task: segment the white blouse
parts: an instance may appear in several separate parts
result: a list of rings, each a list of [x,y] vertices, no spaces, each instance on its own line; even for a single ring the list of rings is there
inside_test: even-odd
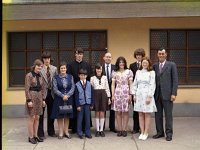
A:
[[[111,96],[109,87],[107,77],[103,75],[101,78],[101,81],[99,81],[99,80],[96,76],[92,76],[90,80],[91,85],[93,86],[94,90],[97,89],[105,89],[106,92],[108,97],[110,97]]]

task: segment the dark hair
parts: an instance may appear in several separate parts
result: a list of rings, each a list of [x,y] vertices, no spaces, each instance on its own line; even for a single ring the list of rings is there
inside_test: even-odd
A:
[[[95,76],[97,76],[96,69],[99,69],[103,66],[99,63],[98,62],[95,66],[95,70],[94,73],[95,71]],[[102,70],[101,77],[103,75],[103,71]]]
[[[87,74],[87,70],[85,69],[80,69],[79,71],[79,75],[82,74],[88,75]]]
[[[128,69],[126,60],[123,56],[119,56],[121,57],[118,57],[115,65],[115,71],[118,71],[120,69],[119,66],[120,61],[123,61],[125,65],[124,68],[124,69]]]
[[[81,47],[77,47],[76,49],[75,47],[75,54],[84,53],[83,49]]]
[[[165,50],[166,54],[167,52],[167,50],[165,48],[161,47],[161,48],[156,51],[158,52],[164,50]]]
[[[152,63],[150,59],[148,58],[150,57],[143,57],[142,62],[141,60],[141,64],[139,70],[142,70],[143,69],[142,64],[143,61],[146,60],[148,61],[149,65],[147,69],[147,71],[152,71],[153,70],[152,65]]]
[[[62,61],[59,65],[58,69],[57,67],[58,73],[60,73],[60,70],[61,66],[66,66],[67,69],[67,63],[64,61]]]
[[[139,48],[134,51],[134,56],[136,59],[136,55],[142,55],[140,56],[145,57],[145,50],[143,48]]]
[[[42,54],[42,61],[43,59],[44,58],[51,58],[51,53],[48,51],[44,51]]]
[[[43,65],[43,63],[40,59],[36,59],[34,62],[32,68],[31,66],[31,71],[34,71],[36,65],[39,66]]]

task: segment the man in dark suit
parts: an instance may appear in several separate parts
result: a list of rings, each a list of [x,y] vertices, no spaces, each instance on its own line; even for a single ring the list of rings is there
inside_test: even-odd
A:
[[[155,99],[157,108],[157,112],[155,114],[155,118],[157,134],[153,136],[154,139],[161,138],[159,137],[164,137],[163,120],[163,110],[164,108],[165,116],[165,130],[166,138],[167,142],[172,140],[173,130],[173,118],[172,113],[173,107],[173,103],[175,100],[177,95],[178,81],[178,76],[176,64],[172,62],[166,60],[167,56],[167,53],[165,49],[161,49],[159,50],[158,50],[157,54],[159,61],[158,63],[154,64],[153,68],[154,68],[156,75],[156,84]]]
[[[111,64],[111,60],[112,58],[111,53],[106,53],[103,58],[104,59],[104,63],[102,67],[103,73],[105,75],[106,75],[108,80],[110,91],[111,92],[112,76],[112,72],[115,68],[115,65]],[[110,108],[109,106],[110,110],[109,125],[110,131],[115,132],[116,134],[115,123],[115,111],[113,110],[111,110],[111,106],[110,104]]]
[[[139,48],[135,50],[134,53],[134,57],[136,60],[137,61],[131,64],[130,65],[129,69],[132,71],[134,76],[133,80],[133,82],[136,74],[136,71],[140,68],[141,64],[142,58],[145,57],[145,52],[143,48]],[[134,111],[133,112],[133,120],[134,126],[133,124],[133,129],[132,133],[134,134],[138,133],[140,129],[139,124],[139,117],[138,112]],[[132,102],[133,106],[134,108],[134,102]],[[133,101],[133,98],[132,99]]]
[[[68,67],[67,72],[72,75],[74,79],[74,83],[76,83],[80,80],[79,77],[79,70],[82,69],[87,70],[87,72],[88,74],[86,79],[89,81],[90,81],[90,77],[92,76],[92,72],[91,65],[87,62],[83,60],[83,56],[84,52],[82,48],[79,47],[75,49],[75,60],[68,65]],[[77,111],[75,105],[75,99],[73,105],[74,105],[73,109],[74,107],[74,115],[73,117],[75,118],[70,119],[69,128],[72,129],[72,133],[76,133],[77,129]],[[85,124],[83,120],[83,130],[84,128],[84,124]],[[91,127],[92,125],[92,120],[91,122]]]

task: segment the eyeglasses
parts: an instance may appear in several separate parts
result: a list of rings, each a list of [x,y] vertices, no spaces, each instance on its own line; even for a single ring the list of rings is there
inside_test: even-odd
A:
[[[120,61],[119,64],[122,63],[120,64],[124,64],[124,62]]]

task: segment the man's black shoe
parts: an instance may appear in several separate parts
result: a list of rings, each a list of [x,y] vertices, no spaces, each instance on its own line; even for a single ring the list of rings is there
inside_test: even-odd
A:
[[[83,136],[82,135],[78,135],[79,138],[82,139],[83,139]]]
[[[53,134],[48,136],[52,137],[57,137],[57,135],[55,134]]]
[[[153,139],[157,139],[165,136],[162,134],[157,134],[153,136]]]
[[[78,132],[75,130],[71,130],[71,132],[69,133],[74,134]]]
[[[43,142],[44,140],[42,138],[38,137],[34,137],[37,142]]]
[[[139,133],[139,129],[137,132],[137,130],[133,130],[132,133],[133,134]]]
[[[114,129],[110,129],[111,132],[117,133],[118,132]]]
[[[172,137],[171,136],[167,136],[166,139],[166,141],[171,141],[172,139]]]
[[[86,138],[92,139],[92,136],[90,135],[85,135]]]
[[[39,138],[43,140],[47,138],[44,136],[38,136]]]

